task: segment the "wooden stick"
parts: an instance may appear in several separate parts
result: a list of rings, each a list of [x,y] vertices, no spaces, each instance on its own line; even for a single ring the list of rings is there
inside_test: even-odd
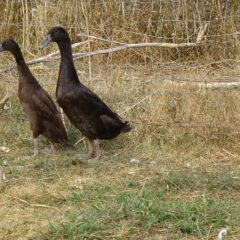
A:
[[[54,52],[42,57],[28,61],[27,64],[30,65],[40,63],[47,61],[48,61],[49,58],[51,62],[51,59],[53,59],[54,61],[55,57],[57,59],[61,58],[60,57],[60,51],[55,51],[57,52]],[[87,41],[81,42],[76,43],[72,44],[72,49],[73,49],[80,46],[85,44],[89,42],[88,39]],[[57,55],[57,58],[56,57]]]
[[[156,42],[154,43],[142,43],[130,44],[126,44],[112,48],[102,49],[89,52],[82,52],[73,54],[73,59],[78,59],[92,56],[102,54],[107,54],[132,48],[139,48],[154,47],[173,48],[191,47],[195,47],[200,43],[178,43],[180,44],[174,43],[160,43]],[[36,59],[27,62],[28,66],[29,65],[46,62],[52,61],[60,59],[60,56],[49,57],[50,53],[49,55]]]
[[[178,43],[180,44],[174,43],[160,43],[157,42],[153,43],[145,43],[127,44],[123,45],[112,48],[98,50],[90,52],[77,53],[73,54],[73,58],[76,59],[78,59],[96,55],[101,54],[107,54],[132,48],[140,48],[153,47],[172,48],[192,47],[196,47],[199,43]]]
[[[57,210],[60,210],[56,207],[55,207],[43,204],[32,204],[27,201],[23,199],[18,198],[14,198],[20,202],[25,204],[31,207],[38,207],[45,208],[49,208]]]
[[[206,83],[188,82],[189,81],[183,82],[179,82],[171,80],[164,80],[165,82],[169,82],[171,84],[182,86],[189,86],[190,83],[192,87],[193,86],[197,86],[202,88],[213,89],[211,90],[224,89],[239,89],[240,87],[240,82],[224,82]]]
[[[235,89],[240,88],[240,82],[221,82],[217,83],[208,83],[204,84],[204,83],[199,84],[200,87],[206,87],[206,88],[215,90],[218,89],[224,89],[222,88],[229,89]]]
[[[199,45],[203,38],[207,29],[208,23],[201,27],[197,37],[197,41],[193,43],[161,43],[157,42],[149,43],[139,43],[125,44],[121,44],[121,46],[113,47],[114,48],[102,49],[98,50],[89,52],[82,52],[73,54],[73,58],[76,60],[77,59],[88,57],[100,54],[107,54],[128,49],[135,48],[157,47],[168,48],[176,48],[191,47],[195,47]],[[52,53],[45,56],[41,57],[28,61],[27,62],[28,65],[30,65],[53,61],[60,59],[59,51]],[[86,43],[90,43],[88,42],[92,40],[86,40],[88,41],[72,44],[72,48],[75,48]],[[11,66],[7,68],[0,71],[0,74],[4,73],[16,68],[16,66]],[[91,35],[92,38],[99,39],[99,38],[92,36]]]
[[[51,53],[45,56],[34,59],[26,62],[28,64],[26,65],[31,65],[47,62],[54,60],[60,59],[60,55],[59,57],[60,52],[58,51]],[[11,66],[4,69],[0,70],[0,74],[3,73],[10,71],[16,68],[18,66],[14,65],[16,66]],[[76,43],[72,44],[72,49],[73,49],[80,46],[85,44],[89,42],[88,39],[87,41],[81,42]]]

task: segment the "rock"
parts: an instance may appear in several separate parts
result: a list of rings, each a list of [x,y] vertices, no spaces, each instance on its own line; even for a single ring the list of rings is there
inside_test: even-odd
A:
[[[0,149],[0,151],[4,151],[3,152],[7,153],[11,150],[7,147],[1,146]]]
[[[216,239],[217,240],[222,240],[227,234],[227,230],[229,229],[225,228],[224,228],[220,229],[220,230]]]
[[[157,162],[153,160],[152,162],[151,160],[149,164],[151,165],[155,165]]]
[[[130,158],[130,163],[132,163],[139,164],[141,161],[137,159],[133,158],[131,160]]]

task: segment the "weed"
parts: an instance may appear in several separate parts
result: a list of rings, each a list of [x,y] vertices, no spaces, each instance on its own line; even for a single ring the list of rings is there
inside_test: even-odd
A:
[[[143,190],[130,192],[112,193],[112,197],[101,199],[95,198],[94,203],[90,200],[95,193],[85,192],[85,199],[79,198],[79,194],[74,193],[74,200],[77,196],[78,201],[82,201],[82,204],[87,208],[79,209],[78,212],[72,212],[68,218],[67,222],[53,227],[50,224],[50,230],[51,236],[58,237],[62,237],[65,239],[77,238],[82,239],[87,236],[91,239],[96,236],[100,239],[105,238],[110,238],[110,230],[116,232],[120,231],[122,223],[126,221],[130,224],[125,237],[127,238],[129,233],[134,229],[144,229],[148,231],[155,228],[166,229],[170,232],[180,232],[183,234],[197,235],[199,234],[203,236],[208,234],[211,228],[216,229],[226,226],[232,226],[239,221],[239,207],[237,203],[231,201],[227,202],[216,201],[212,199],[206,199],[199,201],[183,202],[172,197],[167,199],[161,190],[159,191],[149,188],[144,188]],[[101,201],[101,207],[96,207],[97,202]],[[89,201],[87,205],[85,201]]]

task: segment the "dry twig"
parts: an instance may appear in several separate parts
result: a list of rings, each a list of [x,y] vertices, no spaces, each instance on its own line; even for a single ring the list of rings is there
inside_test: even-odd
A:
[[[220,89],[236,89],[240,88],[240,82],[223,82],[207,83],[203,83],[191,82],[191,86],[195,86],[203,88],[215,90]],[[188,81],[184,82],[179,82],[172,80],[163,80],[165,81],[175,85],[182,86],[189,86],[190,83]]]
[[[165,43],[161,42],[161,43],[157,42],[147,43],[138,43],[126,44],[122,44],[119,46],[111,48],[106,49],[102,49],[94,51],[86,52],[82,52],[73,54],[73,58],[76,60],[82,58],[89,57],[100,54],[107,54],[128,49],[135,48],[157,47],[168,48],[174,48],[191,47],[195,47],[199,45],[203,38],[207,29],[208,24],[204,24],[206,25],[202,26],[199,32],[197,39],[197,41],[193,43],[188,42],[184,43]],[[28,65],[30,65],[42,63],[56,60],[60,59],[59,51],[52,53],[42,57],[28,61],[27,62]],[[88,41],[73,44],[71,48],[75,48],[86,43],[90,44],[88,42],[92,40],[86,40]],[[0,74],[6,72],[7,72],[17,67],[15,66],[11,66],[10,68],[4,69],[0,71]],[[92,36],[89,37],[96,39],[100,39],[100,38]]]
[[[46,62],[59,59],[61,57],[59,56],[60,52],[58,51],[51,53],[45,56],[34,59],[26,62],[28,65],[32,65]],[[81,46],[89,42],[90,41],[83,41],[85,42],[80,42],[72,44],[72,49],[76,48],[77,47]],[[16,68],[16,64],[15,66],[11,66],[4,69],[0,70],[0,74],[10,71]]]
[[[25,204],[31,207],[38,207],[45,208],[49,208],[53,209],[58,210],[58,208],[51,206],[43,204],[32,204],[27,201],[23,199],[18,198],[14,198],[20,202]]]

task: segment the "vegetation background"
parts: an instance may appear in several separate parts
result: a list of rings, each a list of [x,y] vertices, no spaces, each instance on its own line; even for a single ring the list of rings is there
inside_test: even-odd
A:
[[[239,144],[240,134],[239,56],[240,50],[240,0],[105,0],[39,1],[15,0],[0,2],[0,26],[1,40],[12,37],[20,44],[26,60],[36,59],[58,50],[55,43],[43,50],[39,50],[38,46],[52,26],[59,25],[66,27],[73,42],[86,42],[73,50],[76,52],[88,52],[117,46],[127,43],[144,43],[153,42],[179,43],[196,42],[200,27],[208,22],[208,27],[202,42],[195,47],[171,48],[135,48],[108,54],[82,58],[75,61],[80,80],[98,94],[117,112],[132,123],[134,130],[128,135],[123,135],[112,141],[101,143],[105,153],[102,159],[86,164],[71,164],[77,153],[86,151],[86,147],[80,133],[67,122],[67,127],[72,144],[77,143],[75,151],[58,150],[51,154],[42,153],[39,158],[27,161],[22,158],[32,150],[31,132],[17,97],[17,70],[6,71],[11,66],[15,66],[12,55],[1,52],[0,65],[0,100],[8,93],[9,99],[0,106],[0,165],[6,177],[0,184],[0,239],[193,239],[215,239],[220,229],[224,227],[228,229],[228,239],[240,239],[240,148]],[[59,65],[59,60],[29,66],[43,87],[55,98],[55,88]],[[234,88],[219,84],[235,82]],[[48,144],[45,139],[41,139],[41,149]],[[210,88],[208,84],[217,84],[217,87]]]

